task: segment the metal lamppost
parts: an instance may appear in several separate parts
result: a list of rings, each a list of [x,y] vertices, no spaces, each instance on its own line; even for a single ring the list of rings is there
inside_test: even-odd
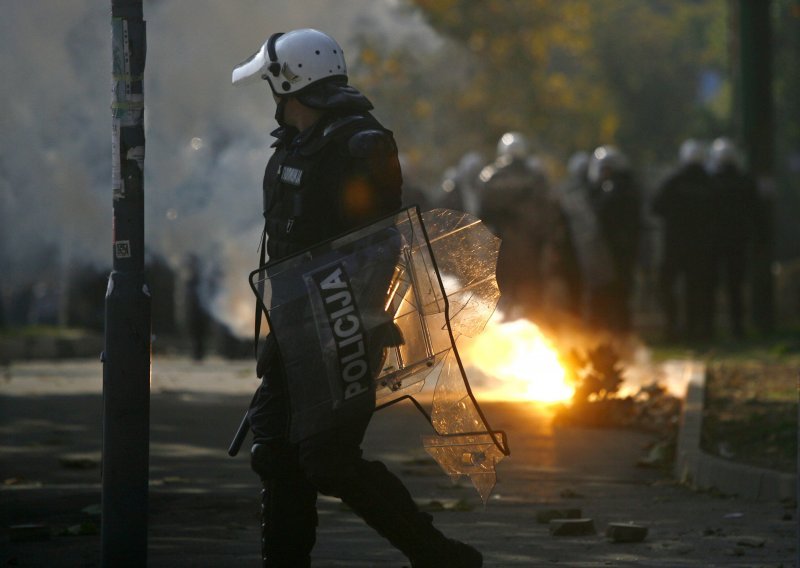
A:
[[[740,131],[744,140],[749,169],[758,181],[761,194],[758,209],[755,213],[758,219],[752,256],[751,300],[753,320],[760,332],[771,332],[775,326],[774,287],[772,271],[772,263],[774,252],[774,150],[775,146],[772,49],[771,0],[738,0],[739,49]]]
[[[143,79],[146,49],[146,33],[141,0],[112,0],[112,177],[113,199],[113,269],[108,282],[105,311],[105,345],[103,357],[103,410],[102,509],[101,533],[103,566],[145,566],[147,561],[147,506],[148,498],[151,305],[150,292],[144,278],[144,160],[145,151]]]

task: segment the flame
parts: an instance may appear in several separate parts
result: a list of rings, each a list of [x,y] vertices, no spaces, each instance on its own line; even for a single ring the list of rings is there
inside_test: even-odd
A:
[[[487,378],[480,393],[484,398],[552,403],[569,401],[574,393],[574,386],[568,382],[566,370],[559,359],[557,350],[534,323],[524,319],[501,323],[498,318],[493,318],[487,325],[483,333],[466,345],[461,351],[465,364],[478,370]]]

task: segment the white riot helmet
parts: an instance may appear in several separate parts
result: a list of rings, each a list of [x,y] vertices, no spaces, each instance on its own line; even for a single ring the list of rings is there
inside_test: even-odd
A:
[[[594,150],[591,156],[588,167],[587,176],[590,183],[597,184],[608,178],[611,174],[626,170],[629,166],[627,158],[621,151],[614,146],[610,145],[603,145]]]
[[[696,139],[687,139],[682,144],[679,151],[679,160],[681,165],[698,164],[702,165],[705,162],[706,152],[704,145]]]
[[[347,80],[347,70],[342,48],[331,36],[314,29],[299,29],[285,33],[275,33],[265,42],[257,52],[235,68],[232,74],[232,84],[243,84],[263,79],[268,81],[273,92],[277,95],[295,94],[309,86],[329,77],[341,77]]]
[[[586,178],[590,157],[589,153],[585,151],[576,151],[569,157],[566,168],[569,176],[575,179],[582,179]]]
[[[734,166],[738,166],[738,153],[735,144],[729,138],[723,137],[719,137],[712,142],[709,157],[709,168],[713,171],[717,171],[727,165]]]
[[[524,135],[518,132],[507,132],[499,139],[497,147],[497,157],[508,159],[523,159],[527,157],[528,153],[528,142]]]

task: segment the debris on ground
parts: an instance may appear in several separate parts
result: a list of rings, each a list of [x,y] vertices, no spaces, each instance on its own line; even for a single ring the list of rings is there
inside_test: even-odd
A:
[[[617,543],[630,543],[641,542],[647,537],[648,531],[648,527],[632,523],[611,523],[607,526],[606,533],[606,537],[611,541]]]

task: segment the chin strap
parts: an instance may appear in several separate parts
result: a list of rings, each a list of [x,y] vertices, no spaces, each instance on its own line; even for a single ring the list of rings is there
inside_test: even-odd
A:
[[[279,126],[283,127],[287,126],[284,120],[285,109],[286,101],[286,97],[282,96],[279,96],[278,99],[275,113],[274,117],[277,122]]]

